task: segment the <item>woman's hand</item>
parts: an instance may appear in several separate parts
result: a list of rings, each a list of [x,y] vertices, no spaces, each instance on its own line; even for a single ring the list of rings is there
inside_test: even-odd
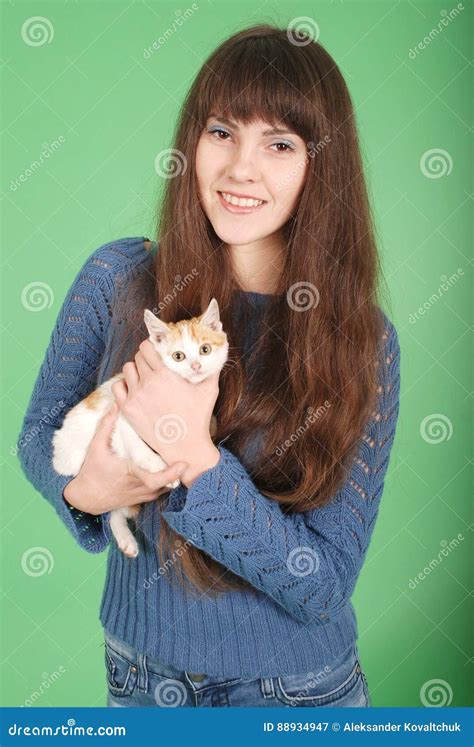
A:
[[[123,415],[144,441],[159,454],[168,465],[179,460],[187,462],[189,467],[180,478],[188,488],[198,475],[217,464],[220,458],[220,453],[213,443],[209,432],[211,416],[219,391],[218,385],[219,373],[197,384],[189,382],[168,368],[148,339],[141,343],[134,362],[127,362],[123,368],[124,380],[114,383],[112,390]]]
[[[78,475],[66,485],[63,494],[69,504],[80,510],[91,514],[98,515],[116,508],[140,503],[156,499],[159,494],[170,489],[163,490],[164,486],[178,478],[187,465],[181,462],[155,473],[149,473],[132,464],[133,474],[128,471],[128,460],[116,456],[110,447],[110,440],[119,410],[116,402],[113,407],[101,420],[90,444],[84,462]]]

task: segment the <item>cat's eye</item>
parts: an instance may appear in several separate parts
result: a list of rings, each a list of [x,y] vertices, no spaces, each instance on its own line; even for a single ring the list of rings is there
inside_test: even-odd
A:
[[[176,351],[172,353],[172,358],[177,361],[179,362],[185,359],[186,356],[185,355],[182,351]]]
[[[209,355],[212,349],[212,348],[210,344],[204,344],[200,346],[200,351],[199,349],[200,354],[205,355]]]

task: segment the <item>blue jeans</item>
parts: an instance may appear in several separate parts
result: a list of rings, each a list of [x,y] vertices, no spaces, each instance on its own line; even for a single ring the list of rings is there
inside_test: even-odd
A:
[[[107,706],[116,707],[277,707],[287,706],[310,707],[324,706],[365,707],[371,706],[367,682],[361,667],[357,648],[355,644],[338,659],[331,667],[327,666],[318,672],[257,678],[233,677],[212,677],[205,674],[181,671],[163,662],[138,653],[121,641],[104,630],[106,677],[108,691]]]

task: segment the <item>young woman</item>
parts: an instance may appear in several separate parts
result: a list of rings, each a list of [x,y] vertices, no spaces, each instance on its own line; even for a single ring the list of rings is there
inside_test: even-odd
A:
[[[174,140],[176,168],[167,180],[156,243],[144,237],[123,238],[98,248],[84,264],[64,302],[24,421],[23,436],[60,400],[63,404],[42,428],[42,437],[19,449],[23,467],[32,484],[51,502],[80,545],[89,552],[108,550],[107,577],[99,616],[104,628],[109,706],[371,706],[357,648],[358,630],[351,599],[374,528],[397,422],[399,401],[399,346],[396,330],[378,303],[380,271],[350,96],[338,67],[322,46],[309,39],[294,43],[288,31],[264,25],[241,31],[223,43],[201,68],[183,105]],[[230,357],[219,378],[193,386],[166,368],[149,341],[143,322],[143,308],[153,308],[166,323],[201,315],[213,296],[218,300],[221,321],[230,341]],[[126,379],[113,387],[117,404],[102,420],[76,478],[56,476],[51,465],[51,437],[69,409],[102,382],[123,369]],[[119,409],[170,467],[152,476],[112,454],[109,439]],[[112,508],[142,503],[136,533],[140,551],[137,558],[126,558],[111,536],[108,518]],[[154,428],[157,418],[170,413],[186,426],[185,437],[158,443]],[[209,436],[211,413],[217,415],[218,435]],[[180,475],[181,485],[170,491],[163,487]]]

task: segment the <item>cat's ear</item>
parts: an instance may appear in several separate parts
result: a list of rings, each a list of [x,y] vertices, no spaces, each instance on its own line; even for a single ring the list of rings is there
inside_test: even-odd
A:
[[[220,322],[218,302],[215,298],[212,298],[207,309],[199,318],[200,324],[204,325],[210,328],[215,331],[222,331],[222,323]]]
[[[167,324],[154,315],[148,308],[144,312],[144,321],[150,336],[155,342],[161,342],[164,338],[169,333],[169,329]]]

